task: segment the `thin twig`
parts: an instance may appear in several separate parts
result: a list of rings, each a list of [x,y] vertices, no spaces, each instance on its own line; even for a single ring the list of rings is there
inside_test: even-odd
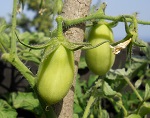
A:
[[[143,99],[140,95],[136,89],[130,81],[128,77],[124,77],[124,78],[129,85],[135,93],[137,97],[138,97],[141,102],[143,102]]]

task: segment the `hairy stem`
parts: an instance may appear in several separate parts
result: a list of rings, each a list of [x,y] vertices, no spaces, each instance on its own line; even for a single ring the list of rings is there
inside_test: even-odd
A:
[[[138,97],[141,102],[143,102],[143,99],[140,95],[136,89],[130,81],[128,77],[124,77],[124,78],[129,85],[135,93],[137,97]]]
[[[59,37],[63,37],[63,33],[62,24],[63,18],[60,16],[59,15],[56,19],[57,23],[57,35],[58,39]]]
[[[91,95],[87,105],[83,115],[83,118],[88,118],[89,112],[90,112],[90,108],[95,100],[95,98],[92,94],[92,97]]]
[[[16,40],[15,36],[16,22],[17,8],[17,1],[19,0],[15,0],[13,1],[13,5],[12,18],[12,23],[11,36],[11,52],[9,53],[13,54],[16,54]]]
[[[2,56],[2,60],[3,59],[7,61],[17,68],[17,71],[18,69],[21,73],[27,80],[33,89],[35,85],[35,79],[32,72],[22,63],[18,57],[18,56],[13,55],[8,53],[4,53]]]
[[[129,22],[133,22],[132,17],[134,16],[132,15],[126,15],[112,16],[104,15],[97,13],[90,15],[89,16],[76,19],[71,20],[67,19],[64,20],[65,25],[68,26],[73,25],[84,22],[94,19],[104,19],[108,20],[115,21],[123,22],[124,21],[120,18],[124,16],[126,19],[127,17],[126,21]],[[150,22],[147,21],[137,20],[137,23],[140,24],[146,25],[150,25]]]

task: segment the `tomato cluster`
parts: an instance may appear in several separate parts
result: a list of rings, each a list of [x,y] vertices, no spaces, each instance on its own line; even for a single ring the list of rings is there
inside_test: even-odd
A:
[[[44,59],[39,68],[38,74],[37,87],[39,94],[49,105],[54,104],[58,102],[64,98],[64,97],[68,92],[72,84],[74,76],[74,58],[73,51],[70,50],[66,48],[62,45],[60,45],[54,52],[50,53],[47,58]],[[93,49],[91,49],[87,50],[85,56],[86,62],[90,70],[94,73],[98,75],[103,75],[107,73],[112,66],[114,62],[115,56],[112,52],[112,50],[110,47],[110,43],[114,42],[113,41],[113,34],[111,29],[107,26],[103,24],[97,24],[92,27],[89,33],[88,41],[94,46],[107,40],[110,42],[105,43],[100,46]]]

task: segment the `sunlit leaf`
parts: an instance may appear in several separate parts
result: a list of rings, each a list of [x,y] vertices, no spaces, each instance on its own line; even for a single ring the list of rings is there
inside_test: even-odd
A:
[[[10,27],[9,26],[4,19],[0,19],[0,33],[6,30],[6,28]]]
[[[17,108],[21,108],[27,110],[28,110],[38,115],[41,115],[42,113],[42,108],[40,107],[39,100],[36,98],[35,97],[33,93],[27,93],[20,92],[16,93],[12,93],[11,96],[12,103],[14,108],[19,109]]]
[[[116,91],[114,91],[108,83],[104,81],[102,87],[103,87],[103,91],[106,96],[112,96],[116,95]]]
[[[145,87],[145,93],[144,100],[146,100],[150,98],[150,88],[148,84],[146,84]]]
[[[127,117],[124,118],[141,118],[141,116],[137,114],[132,114]]]
[[[73,118],[79,118],[78,114],[73,114]]]
[[[88,83],[88,87],[91,87],[94,83],[98,77],[98,75],[90,75],[89,79],[87,85]]]
[[[142,79],[138,79],[135,83],[135,88],[138,88],[142,83]]]
[[[101,109],[100,111],[99,118],[110,118],[108,112],[105,110]]]
[[[144,102],[140,108],[138,114],[143,117],[144,116],[150,113],[150,103],[148,102]]]
[[[14,109],[5,101],[1,99],[0,100],[0,118],[16,118],[17,117],[17,113],[15,109]]]
[[[85,69],[83,68],[87,67],[87,65],[85,61],[85,58],[81,56],[79,63],[79,69]]]

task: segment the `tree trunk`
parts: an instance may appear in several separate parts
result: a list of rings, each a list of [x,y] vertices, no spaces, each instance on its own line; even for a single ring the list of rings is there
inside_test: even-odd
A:
[[[74,53],[75,57],[75,64],[74,81],[72,86],[65,98],[64,97],[63,101],[55,105],[54,104],[54,109],[58,117],[59,118],[73,118],[73,112],[74,94],[76,79],[76,77],[78,69],[78,63],[80,58],[81,50],[79,50]],[[91,1],[92,0],[64,0],[64,4],[62,16],[66,19],[73,19],[83,17],[87,15],[90,7]],[[74,42],[82,42],[84,38],[85,25],[84,23],[82,24],[78,24],[80,25],[73,26],[67,29],[64,33],[64,34],[69,41]]]

